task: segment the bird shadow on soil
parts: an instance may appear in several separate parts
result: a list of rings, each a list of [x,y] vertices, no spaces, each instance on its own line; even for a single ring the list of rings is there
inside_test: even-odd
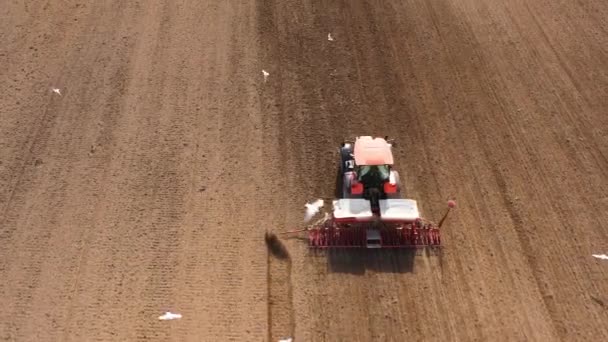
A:
[[[599,304],[602,308],[606,309],[607,308],[607,304],[602,300],[594,296],[590,296],[590,297],[595,303]]]

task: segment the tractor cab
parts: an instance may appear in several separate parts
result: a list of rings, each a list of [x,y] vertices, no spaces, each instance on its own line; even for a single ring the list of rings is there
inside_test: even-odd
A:
[[[393,162],[392,145],[382,138],[374,138],[370,136],[363,136],[356,139],[352,148],[351,159],[352,157],[351,166],[348,173],[348,187],[345,192],[351,197],[361,197],[370,201],[373,208],[377,209],[379,200],[398,196],[398,187],[397,172],[392,169]]]

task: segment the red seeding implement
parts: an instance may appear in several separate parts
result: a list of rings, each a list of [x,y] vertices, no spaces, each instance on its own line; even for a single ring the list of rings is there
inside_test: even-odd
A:
[[[420,217],[416,200],[401,198],[401,188],[398,172],[392,168],[393,164],[392,143],[385,138],[373,138],[369,136],[360,136],[353,142],[344,142],[340,148],[340,181],[341,196],[333,201],[332,213],[326,213],[324,218],[307,228],[309,244],[311,248],[404,248],[441,247],[440,228],[451,208],[455,207],[455,201],[448,201],[448,210],[438,225]],[[323,200],[315,203],[322,205]]]

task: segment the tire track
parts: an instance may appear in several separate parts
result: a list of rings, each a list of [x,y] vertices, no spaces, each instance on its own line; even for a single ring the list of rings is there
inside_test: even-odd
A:
[[[265,240],[268,250],[267,264],[268,308],[268,341],[274,341],[289,337],[295,339],[296,324],[295,321],[295,314],[293,308],[293,290],[291,273],[292,271],[292,261],[288,251],[285,246],[276,235],[267,234]]]
[[[283,79],[289,77],[289,73],[283,69],[283,58],[277,40],[279,36],[277,22],[275,22],[276,8],[273,0],[256,0],[256,7],[260,69],[270,69],[271,75],[271,81],[261,87],[259,93],[263,110],[265,114],[262,119],[262,127],[265,132],[262,146],[268,146],[263,153],[264,160],[275,160],[277,177],[268,180],[268,189],[287,189],[294,182],[292,176],[298,172],[293,166],[292,149],[290,144],[293,140],[293,129],[285,129],[292,126],[294,114],[286,111],[283,94],[284,90],[282,86]],[[278,236],[266,234],[265,239],[267,251],[266,269],[267,301],[267,341],[276,341],[283,338],[291,337],[295,339],[296,327],[296,321],[293,305],[292,261],[286,246]],[[287,193],[273,193],[269,199],[271,208],[289,208]],[[289,215],[284,214],[269,222],[286,224]],[[272,225],[270,231],[284,230],[285,226]]]

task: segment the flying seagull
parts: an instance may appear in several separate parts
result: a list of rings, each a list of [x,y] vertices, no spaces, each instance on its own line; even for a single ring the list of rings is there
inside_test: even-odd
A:
[[[165,312],[165,313],[157,318],[160,320],[170,320],[183,318],[181,314],[176,314],[169,312]]]
[[[310,219],[319,212],[320,208],[322,208],[325,202],[321,199],[319,199],[315,201],[314,202],[305,204],[306,210],[305,218],[304,221],[306,222],[310,221]]]

